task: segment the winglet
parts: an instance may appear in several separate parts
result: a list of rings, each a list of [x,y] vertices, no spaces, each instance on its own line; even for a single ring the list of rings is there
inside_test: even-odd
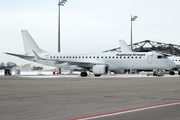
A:
[[[32,50],[34,54],[38,60],[47,60],[43,58],[42,58],[33,50]]]

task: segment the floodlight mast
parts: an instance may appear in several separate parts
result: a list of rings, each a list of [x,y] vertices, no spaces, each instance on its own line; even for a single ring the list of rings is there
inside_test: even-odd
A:
[[[58,12],[59,10],[58,19],[58,52],[62,51],[60,49],[60,6],[64,6],[65,2],[67,2],[67,0],[60,0],[62,1],[59,0],[59,5],[58,3],[59,8]],[[61,74],[61,68],[59,68],[59,74]]]
[[[139,18],[137,16],[133,16],[133,18],[131,14],[131,51],[132,49],[132,22],[136,20],[136,18]]]
[[[58,52],[62,51],[60,49],[60,6],[64,6],[64,4],[68,1],[66,0],[59,0],[59,5],[58,3],[59,8],[58,21]]]

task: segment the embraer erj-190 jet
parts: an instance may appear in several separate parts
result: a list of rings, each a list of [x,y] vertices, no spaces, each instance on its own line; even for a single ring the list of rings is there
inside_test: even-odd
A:
[[[173,71],[178,71],[178,75],[180,75],[180,57],[176,56],[173,56],[169,54],[161,53],[162,54],[163,54],[169,58],[167,59],[169,59],[177,65],[173,68],[171,69],[170,69],[169,73],[170,75],[174,75],[176,73]],[[129,46],[128,46],[124,40],[120,40],[119,43],[120,41],[121,52],[132,52],[132,51]],[[153,71],[155,72],[157,71]],[[158,73],[154,73],[156,74]]]
[[[71,68],[78,69],[82,70],[81,75],[82,77],[86,77],[87,75],[86,71],[90,71],[93,72],[95,76],[100,76],[108,73],[108,71],[114,72],[116,74],[124,74],[126,69],[170,69],[175,67],[176,65],[171,61],[163,55],[155,52],[136,52],[106,53],[55,53],[49,53],[41,49],[35,42],[27,30],[23,30],[21,31],[22,35],[24,44],[25,54],[23,55],[5,52],[7,54],[19,57],[26,60],[32,61],[43,64],[60,68]]]

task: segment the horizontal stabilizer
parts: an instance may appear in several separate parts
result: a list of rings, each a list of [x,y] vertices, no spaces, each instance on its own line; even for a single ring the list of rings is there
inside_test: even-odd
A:
[[[6,54],[18,57],[23,58],[34,58],[34,56],[29,56],[25,55],[17,54],[12,53],[4,52]]]

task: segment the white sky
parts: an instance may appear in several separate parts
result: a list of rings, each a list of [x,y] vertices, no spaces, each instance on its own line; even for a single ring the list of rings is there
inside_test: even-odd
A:
[[[159,42],[176,44],[180,45],[180,18],[179,14],[180,8],[180,0],[68,0],[65,6],[61,7],[61,52],[100,52],[109,49],[119,47],[119,39],[124,39],[130,45],[130,22],[131,14],[139,16],[134,23],[133,21],[133,42],[139,42],[145,40],[159,41]],[[39,46],[41,48],[50,52],[57,52],[57,46],[58,39],[57,35],[58,31],[58,0],[0,0],[0,63],[3,62],[7,63],[9,61],[14,62],[19,65],[30,62],[22,59],[4,54],[1,52],[10,52],[24,54],[24,48],[20,30],[23,29],[27,29]]]

